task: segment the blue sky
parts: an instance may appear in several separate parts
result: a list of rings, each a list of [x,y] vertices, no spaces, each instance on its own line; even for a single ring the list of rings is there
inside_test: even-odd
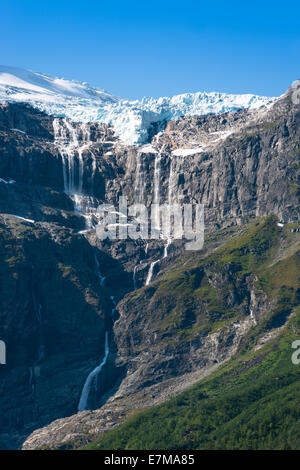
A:
[[[80,1],[72,0],[0,0],[0,64],[17,66],[72,79],[82,80],[103,88],[121,97],[132,99],[147,96],[169,96],[185,92],[206,91],[219,91],[231,93],[253,93],[271,96],[277,96],[283,93],[292,81],[300,77],[300,2],[253,1],[249,2],[234,1],[154,0],[147,1],[91,0]]]

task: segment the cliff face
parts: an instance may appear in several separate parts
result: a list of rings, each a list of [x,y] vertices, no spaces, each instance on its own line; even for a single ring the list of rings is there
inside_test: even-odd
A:
[[[73,439],[116,425],[132,408],[158,402],[194,382],[237,352],[240,345],[251,329],[266,320],[268,311],[276,309],[278,298],[258,286],[259,273],[254,268],[263,260],[271,264],[271,256],[286,257],[297,245],[294,221],[298,220],[299,196],[299,162],[300,106],[293,103],[289,92],[269,108],[201,117],[187,117],[158,126],[149,144],[138,147],[127,146],[116,138],[111,127],[100,123],[80,124],[51,117],[22,104],[1,104],[0,109],[0,226],[1,247],[0,338],[7,343],[8,364],[0,369],[1,447],[16,447],[28,434],[58,418],[67,417],[65,433],[56,435],[55,429],[62,427],[54,423],[41,439],[37,431],[24,447],[39,446],[66,440],[66,434],[73,434]],[[98,203],[105,202],[117,205],[120,194],[127,195],[129,202],[145,202],[148,206],[159,197],[160,202],[204,203],[207,233],[204,251],[187,255],[180,240],[165,248],[163,241],[100,241],[95,234]],[[101,410],[75,415],[85,380],[105,355],[105,338],[108,334],[109,355],[89,394],[87,408]],[[212,253],[234,237],[247,237],[218,258]],[[253,218],[271,215],[278,216],[256,227]],[[277,225],[278,221],[291,224],[284,235]],[[289,300],[288,313],[293,310],[294,298]],[[242,258],[249,252],[252,260]],[[149,280],[151,262],[153,271]]]
[[[250,216],[262,216],[273,212],[284,221],[293,221],[297,216],[298,199],[297,186],[297,167],[299,156],[299,105],[294,105],[289,92],[268,109],[262,107],[257,110],[198,117],[186,117],[166,123],[164,131],[153,136],[151,144],[140,147],[126,146],[115,137],[112,129],[104,124],[83,125],[58,119],[55,126],[52,118],[25,106],[12,104],[1,105],[0,113],[1,177],[32,185],[45,186],[58,190],[69,189],[72,182],[72,191],[95,197],[106,202],[115,202],[120,194],[127,195],[130,201],[141,199],[149,205],[155,198],[155,168],[159,170],[159,193],[161,202],[177,201],[184,202],[196,201],[205,204],[207,224],[236,223],[237,218],[243,220]],[[64,178],[64,170],[71,173]],[[69,160],[72,153],[72,168]]]
[[[217,241],[214,235],[206,241],[206,251],[201,255],[183,255],[167,273],[150,285],[127,295],[118,305],[119,316],[114,326],[115,354],[115,365],[123,372],[106,402],[99,400],[100,409],[89,411],[55,421],[45,428],[33,432],[24,443],[23,449],[50,448],[75,448],[94,440],[132,416],[132,411],[147,409],[181,393],[209,375],[231,358],[235,359],[230,366],[234,378],[238,373],[234,362],[238,361],[240,370],[248,370],[244,363],[245,352],[251,367],[265,357],[265,349],[261,353],[261,358],[252,355],[274,340],[270,348],[277,351],[277,357],[281,358],[281,347],[283,346],[285,360],[289,365],[286,340],[276,346],[276,338],[293,330],[295,339],[300,330],[291,326],[290,320],[295,319],[296,311],[299,306],[299,261],[299,224],[287,224],[283,229],[273,216],[259,222],[248,226],[217,232],[223,239],[223,245],[216,250]],[[289,382],[290,377],[281,372],[279,386]],[[258,376],[243,379],[244,384],[249,384],[261,377],[261,371]],[[107,368],[102,375],[105,381],[110,377],[110,372]],[[272,367],[274,377],[280,372],[267,363],[264,368]],[[292,371],[295,382],[300,373],[296,368]],[[299,323],[299,309],[296,323]]]

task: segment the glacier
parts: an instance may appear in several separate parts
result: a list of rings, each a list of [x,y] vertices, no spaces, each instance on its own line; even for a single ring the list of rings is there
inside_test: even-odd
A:
[[[102,89],[94,88],[87,83],[60,78],[15,67],[0,66],[0,101],[24,102],[52,116],[68,118],[76,122],[84,123],[98,121],[111,125],[121,140],[125,143],[131,145],[138,145],[146,143],[149,137],[149,130],[152,124],[176,119],[183,116],[202,115],[214,113],[231,112],[241,109],[256,109],[262,106],[269,106],[278,98],[249,94],[229,94],[217,92],[201,92],[180,94],[172,97],[150,98],[144,98],[140,100],[127,100],[116,97]]]

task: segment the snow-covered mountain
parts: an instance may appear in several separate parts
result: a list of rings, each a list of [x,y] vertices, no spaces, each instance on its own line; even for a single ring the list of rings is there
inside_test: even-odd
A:
[[[95,89],[85,82],[72,81],[26,70],[20,68],[4,66],[0,66],[0,85],[1,95],[6,94],[10,97],[21,101],[25,100],[57,102],[68,97],[75,99],[88,99],[103,103],[108,102],[117,102],[117,98],[101,89]]]
[[[7,100],[11,101],[26,102],[39,109],[51,115],[67,117],[75,121],[82,122],[98,121],[112,125],[121,139],[129,144],[144,143],[148,137],[148,131],[151,124],[165,120],[173,120],[179,117],[189,115],[200,115],[233,111],[244,108],[255,109],[261,106],[273,103],[277,99],[252,94],[236,95],[214,92],[200,92],[183,94],[171,97],[164,97],[156,99],[150,98],[144,98],[136,101],[122,100],[103,90],[94,88],[85,82],[72,81],[14,67],[0,66],[0,101]]]

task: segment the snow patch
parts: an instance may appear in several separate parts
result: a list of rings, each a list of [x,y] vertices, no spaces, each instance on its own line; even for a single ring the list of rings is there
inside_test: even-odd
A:
[[[203,147],[201,146],[199,147],[190,149],[180,148],[173,151],[172,152],[173,155],[176,156],[189,156],[194,155],[203,151]]]
[[[22,134],[27,134],[25,132],[21,130],[16,128],[12,128],[11,131],[13,131],[18,132]]]
[[[214,92],[200,92],[183,94],[171,97],[147,98],[132,101],[119,99],[103,90],[94,88],[84,82],[72,81],[43,74],[12,67],[0,66],[0,101],[26,102],[46,113],[58,117],[66,117],[74,121],[84,123],[98,121],[112,126],[121,140],[132,145],[141,144],[147,141],[151,124],[166,121],[174,120],[183,116],[230,112],[245,108],[252,109],[270,105],[278,98],[271,98],[249,94],[237,95]]]
[[[31,219],[26,218],[13,214],[7,214],[9,215],[16,218],[27,222],[33,224],[35,223],[35,221]]]
[[[0,182],[1,182],[5,184],[14,184],[15,182],[15,180],[9,179],[8,181],[2,178],[0,178]]]
[[[158,154],[158,151],[150,144],[148,144],[143,146],[138,149],[141,153],[145,153]]]

